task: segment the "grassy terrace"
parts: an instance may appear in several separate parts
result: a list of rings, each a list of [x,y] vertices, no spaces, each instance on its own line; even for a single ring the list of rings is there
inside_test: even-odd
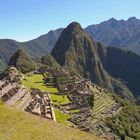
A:
[[[96,89],[93,89],[94,95],[94,100],[95,98],[94,103],[94,109],[93,107],[94,112],[96,115],[96,117],[100,117],[101,113],[102,112],[108,108],[113,104],[115,103],[115,100],[111,97],[109,93],[105,93],[101,96],[97,93],[100,92]]]
[[[42,91],[47,92],[58,92],[57,88],[56,88],[52,86],[51,85],[51,84],[46,86],[44,83],[43,77],[44,79],[43,75],[39,74],[35,74],[33,75],[24,75],[23,85],[24,85],[30,88],[37,88]]]
[[[69,123],[69,122],[66,120],[70,118],[69,115],[61,113],[60,111],[55,109],[54,111],[56,116],[56,119],[57,121],[66,125],[70,124]]]
[[[53,103],[56,104],[64,104],[69,103],[69,100],[66,95],[62,96],[63,95],[58,95],[52,94],[50,95]]]
[[[78,130],[65,126],[59,123],[44,119],[18,110],[13,109],[15,108],[8,107],[0,102],[0,140],[99,140],[99,138],[88,133],[82,132]]]
[[[68,100],[67,96],[57,95],[52,93],[57,93],[58,91],[56,87],[54,87],[52,81],[49,83],[46,84],[48,85],[45,84],[43,78],[44,78],[42,74],[35,74],[31,75],[27,74],[25,75],[24,76],[24,80],[23,78],[22,84],[30,89],[31,88],[36,88],[42,91],[46,92],[50,92],[52,94],[50,94],[52,102],[54,103],[52,104],[62,104],[67,103],[69,102],[69,98]],[[55,110],[56,121],[57,120],[59,122],[68,123],[67,118],[68,120],[69,116],[64,114],[57,110]]]

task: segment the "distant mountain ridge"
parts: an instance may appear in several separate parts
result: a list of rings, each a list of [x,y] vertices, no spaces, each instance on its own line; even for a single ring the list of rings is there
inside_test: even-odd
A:
[[[8,39],[0,39],[0,71],[4,70],[6,67],[10,59],[10,58],[13,54],[15,52],[19,49],[21,48],[25,50],[30,56],[35,57],[40,57],[51,51],[54,45],[61,33],[62,29],[61,28],[56,30],[53,31],[53,30],[44,35],[41,36],[33,40],[25,42],[18,42],[14,40]]]
[[[130,17],[129,19],[125,21],[126,20],[117,20],[113,18],[110,19],[106,21],[102,22],[99,24],[92,25],[88,26],[85,30],[97,41],[109,46],[112,46],[120,48],[124,48],[129,49],[138,54],[140,54],[140,20],[135,17]]]

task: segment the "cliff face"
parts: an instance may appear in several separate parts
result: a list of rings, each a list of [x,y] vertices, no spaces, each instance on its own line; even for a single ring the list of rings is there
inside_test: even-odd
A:
[[[103,47],[99,42],[97,48],[100,59],[105,69],[109,74],[115,78],[120,79],[121,79],[126,82],[126,84],[129,88],[131,91],[135,93],[135,95],[139,95],[140,91],[140,85],[139,87],[140,79],[140,56],[137,55],[130,51],[122,50],[117,48],[109,47]]]

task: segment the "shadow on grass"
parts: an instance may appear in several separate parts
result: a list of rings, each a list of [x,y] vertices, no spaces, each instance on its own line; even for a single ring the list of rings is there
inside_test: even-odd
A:
[[[36,83],[44,83],[41,81],[39,82],[33,82]]]

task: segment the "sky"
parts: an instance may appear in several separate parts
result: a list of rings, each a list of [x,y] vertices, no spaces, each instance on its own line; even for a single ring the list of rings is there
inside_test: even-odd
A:
[[[117,19],[125,19],[125,20],[132,16],[134,16],[140,19],[140,0],[0,0],[0,39],[7,38],[13,39],[21,42],[36,38],[37,37],[43,34],[46,34],[49,30],[53,30],[62,27],[66,27],[70,22],[75,21],[79,22],[82,26],[82,27],[86,27],[89,25],[93,24],[97,24],[101,22],[109,19],[113,17]]]

